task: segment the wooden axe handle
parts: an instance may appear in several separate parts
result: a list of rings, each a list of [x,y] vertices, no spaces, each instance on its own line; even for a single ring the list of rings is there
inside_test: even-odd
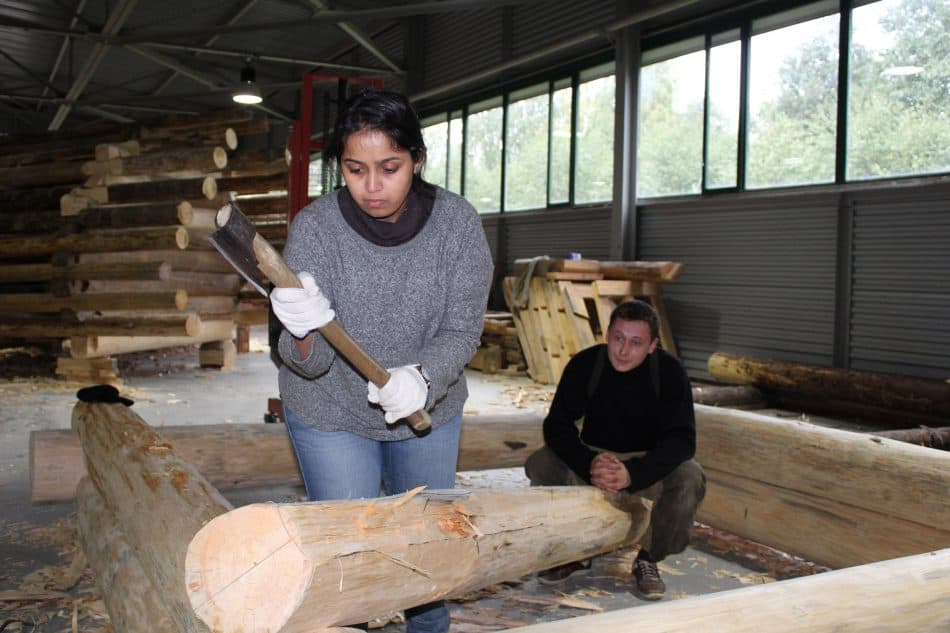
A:
[[[383,387],[390,379],[390,373],[364,351],[334,319],[318,330],[333,347],[353,365],[361,374],[378,387]],[[277,287],[302,287],[299,278],[289,267],[277,251],[259,234],[255,234],[252,245],[260,269]],[[426,411],[420,409],[407,417],[407,421],[414,430],[421,432],[431,427],[431,419]]]

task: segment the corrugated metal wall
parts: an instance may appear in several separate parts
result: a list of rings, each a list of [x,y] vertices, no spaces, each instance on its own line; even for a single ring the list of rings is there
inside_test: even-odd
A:
[[[578,2],[574,0],[559,0],[545,3],[543,5],[529,4],[521,6],[515,5],[512,11],[513,43],[512,55],[516,57],[547,47],[581,33],[597,28],[614,21],[616,1]]]
[[[506,270],[510,271],[516,259],[540,256],[565,257],[568,253],[579,252],[584,258],[605,260],[609,258],[609,244],[610,208],[586,208],[581,210],[518,214],[513,212],[504,216],[500,233],[504,241]]]
[[[857,194],[853,197],[853,264],[850,315],[851,319],[849,357],[852,369],[913,375],[939,379],[950,379],[950,184],[913,191],[908,189]]]
[[[638,259],[683,261],[685,269],[677,281],[664,287],[666,303],[680,355],[693,378],[708,377],[707,364],[709,354],[720,351],[828,366],[832,364],[835,314],[837,195],[801,195],[791,198],[731,199],[727,202],[703,200],[679,204],[656,204],[640,208]]]

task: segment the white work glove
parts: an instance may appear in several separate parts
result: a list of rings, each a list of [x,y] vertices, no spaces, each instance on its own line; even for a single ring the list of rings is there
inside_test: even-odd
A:
[[[428,386],[426,380],[414,364],[387,370],[390,375],[390,379],[383,387],[379,388],[371,382],[368,383],[368,393],[367,397],[370,402],[381,406],[385,412],[385,419],[388,424],[392,424],[424,408],[428,394]]]
[[[297,274],[303,288],[275,288],[270,295],[270,300],[275,314],[287,330],[298,339],[302,339],[311,331],[324,326],[335,318],[335,313],[330,307],[330,302],[319,289],[310,273],[305,271]]]

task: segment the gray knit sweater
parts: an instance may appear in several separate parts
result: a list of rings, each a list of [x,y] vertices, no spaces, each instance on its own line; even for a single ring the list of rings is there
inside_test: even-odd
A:
[[[330,301],[338,322],[363,349],[381,365],[388,368],[421,363],[432,381],[426,406],[435,428],[460,414],[468,394],[463,369],[472,356],[480,340],[492,272],[491,256],[479,216],[466,199],[439,187],[431,215],[423,229],[407,243],[395,246],[376,246],[359,235],[343,219],[335,192],[321,197],[300,211],[291,225],[283,256],[293,270],[311,272],[320,288]],[[324,431],[346,431],[377,440],[398,440],[415,436],[407,424],[386,425],[382,410],[368,402],[366,381],[317,333],[310,356],[301,359],[291,334],[285,330],[280,335],[279,352],[285,364],[279,371],[279,391],[285,405],[298,417]]]

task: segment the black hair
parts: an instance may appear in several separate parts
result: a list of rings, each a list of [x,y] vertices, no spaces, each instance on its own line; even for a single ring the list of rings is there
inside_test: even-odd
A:
[[[349,137],[355,133],[367,130],[375,130],[386,134],[396,147],[408,151],[414,163],[419,163],[425,160],[426,152],[419,117],[405,96],[398,93],[373,89],[365,89],[348,98],[339,113],[331,136],[323,151],[324,162],[328,165],[334,164],[338,166]],[[419,186],[423,182],[419,173],[414,173],[413,186]]]
[[[648,324],[651,334],[651,340],[659,339],[659,318],[657,313],[653,306],[646,302],[638,299],[623,301],[611,312],[608,328],[618,319],[622,319],[626,321],[642,321]]]

